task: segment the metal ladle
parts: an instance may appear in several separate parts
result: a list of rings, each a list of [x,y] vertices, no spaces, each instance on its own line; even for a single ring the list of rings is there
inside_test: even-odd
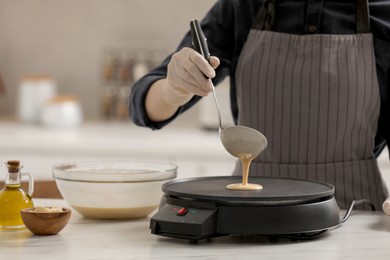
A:
[[[214,87],[213,85],[212,90],[217,110],[219,123],[219,128],[220,140],[227,151],[234,156],[240,158],[244,156],[249,160],[248,156],[252,159],[260,155],[266,148],[268,143],[266,137],[261,133],[253,128],[242,126],[231,126],[223,128],[222,126],[220,109]],[[192,42],[195,50],[199,52],[207,61],[209,61],[210,55],[204,34],[197,20],[192,20],[190,24],[191,30]]]

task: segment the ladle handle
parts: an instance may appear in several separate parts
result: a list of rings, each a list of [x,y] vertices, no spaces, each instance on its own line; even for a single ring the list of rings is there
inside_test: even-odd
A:
[[[199,53],[209,62],[210,60],[210,56],[209,49],[207,43],[207,39],[204,34],[201,28],[198,20],[192,20],[190,23],[192,42],[192,44],[195,50]],[[219,123],[219,129],[222,130],[221,114],[214,86],[212,90],[217,110],[218,117]]]
[[[199,20],[192,20],[190,23],[192,42],[192,44],[195,50],[199,53],[209,62],[210,58],[210,55],[207,43],[207,39],[204,34],[202,30],[198,21]]]
[[[213,91],[213,96],[215,101],[217,112],[219,124],[219,131],[222,131],[223,128],[222,127],[221,113],[220,110],[216,94],[215,89],[213,86],[212,93]]]

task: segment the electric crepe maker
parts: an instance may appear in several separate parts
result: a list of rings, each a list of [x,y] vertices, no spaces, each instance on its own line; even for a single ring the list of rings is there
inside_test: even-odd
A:
[[[241,176],[222,176],[220,177],[208,177],[184,179],[179,179],[165,183],[162,187],[164,193],[158,211],[150,220],[151,234],[194,241],[227,235],[258,235],[281,236],[300,239],[310,239],[318,237],[326,231],[336,227],[346,220],[353,206],[352,203],[344,219],[340,218],[339,209],[334,196],[335,189],[333,185],[324,182],[302,179],[263,177],[251,177],[249,182],[263,185],[263,189],[258,191],[242,191],[225,189],[228,184],[241,182]]]

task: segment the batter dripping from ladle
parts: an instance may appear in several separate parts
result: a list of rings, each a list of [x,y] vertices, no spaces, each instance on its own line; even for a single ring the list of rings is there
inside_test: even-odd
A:
[[[242,164],[242,183],[229,184],[226,188],[230,190],[260,190],[264,187],[258,184],[252,184],[248,182],[249,176],[249,172],[250,166],[252,161],[262,153],[266,148],[268,143],[266,137],[261,133],[255,129],[243,126],[230,126],[232,127],[227,127],[220,130],[220,138],[223,145],[228,152],[234,156],[240,159]]]
[[[239,156],[240,161],[241,160],[243,172],[242,173],[242,183],[236,183],[227,185],[226,188],[230,190],[261,190],[263,189],[263,185],[248,183],[249,173],[250,166],[252,161],[255,158],[250,154],[243,154]]]

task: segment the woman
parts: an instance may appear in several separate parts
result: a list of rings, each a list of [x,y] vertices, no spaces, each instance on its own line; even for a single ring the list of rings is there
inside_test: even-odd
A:
[[[219,0],[200,23],[207,38],[211,55],[210,65],[192,49],[190,34],[186,35],[175,53],[167,58],[163,63],[135,84],[131,96],[130,109],[133,121],[139,125],[158,129],[169,123],[211,91],[212,85],[208,78],[212,78],[215,85],[230,75],[231,89],[231,106],[235,123],[255,128],[267,137],[269,144],[265,152],[252,163],[251,176],[275,176],[313,179],[332,183],[336,189],[335,195],[340,208],[346,208],[352,200],[369,199],[378,210],[387,196],[387,190],[382,180],[375,158],[390,140],[388,95],[390,68],[390,1],[370,1],[369,8],[366,0],[339,0],[335,1],[315,0],[306,1],[270,0]]]

